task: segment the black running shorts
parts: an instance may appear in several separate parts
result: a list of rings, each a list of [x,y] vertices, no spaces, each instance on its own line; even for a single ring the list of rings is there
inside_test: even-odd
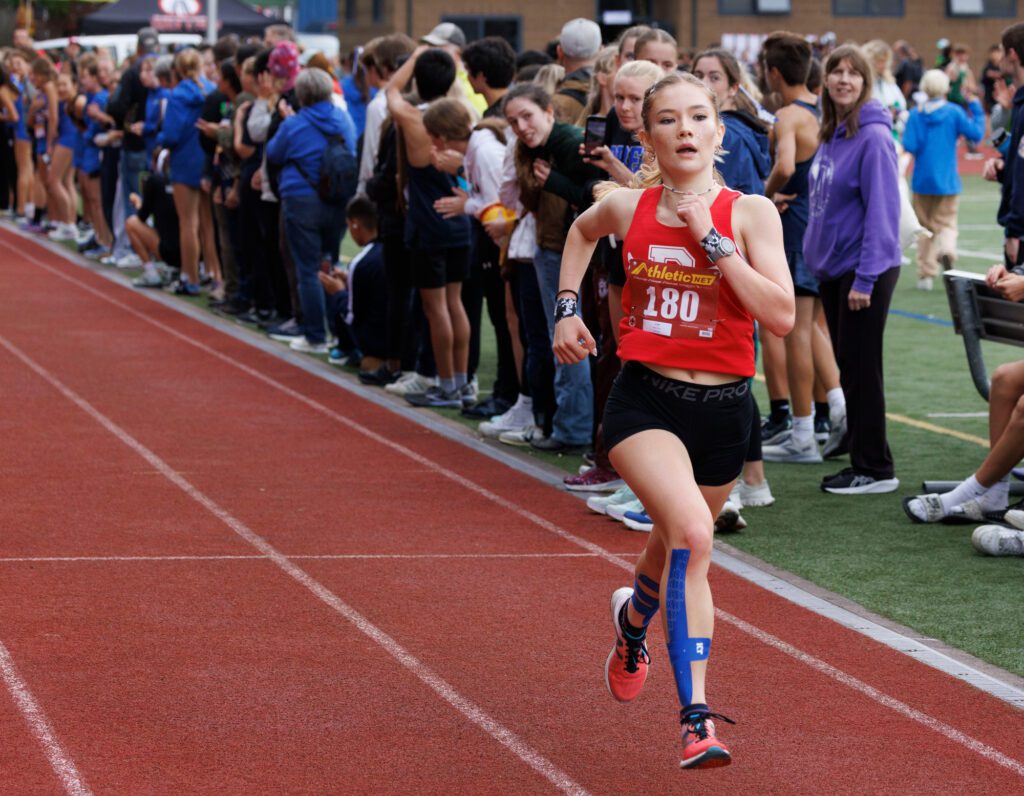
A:
[[[606,404],[602,427],[609,452],[624,439],[642,431],[657,429],[673,433],[681,440],[689,455],[698,486],[718,486],[728,484],[739,476],[746,458],[752,426],[752,405],[748,379],[715,386],[690,383],[667,378],[637,362],[628,362],[617,377]]]

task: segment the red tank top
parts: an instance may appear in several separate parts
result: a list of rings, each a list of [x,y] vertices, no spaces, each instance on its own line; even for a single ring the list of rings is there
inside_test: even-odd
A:
[[[657,204],[663,189],[659,186],[645,190],[639,201],[623,246],[623,256],[626,280],[622,295],[623,309],[618,350],[619,358],[669,367],[752,377],[755,371],[752,317],[735,296],[719,269],[711,263],[703,249],[687,227],[667,226],[657,220]],[[731,221],[733,204],[742,194],[723,187],[710,207],[712,222],[719,234],[734,239]]]

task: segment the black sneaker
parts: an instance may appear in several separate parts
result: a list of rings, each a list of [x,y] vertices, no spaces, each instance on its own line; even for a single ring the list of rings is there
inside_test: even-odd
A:
[[[386,365],[381,365],[376,370],[370,371],[360,371],[358,377],[361,383],[370,386],[383,386],[394,383],[402,376],[401,371],[392,371],[388,369]]]
[[[899,480],[895,477],[887,479],[877,479],[871,476],[857,472],[852,468],[846,468],[838,473],[824,478],[821,483],[821,490],[833,494],[878,494],[894,492],[899,486]]]
[[[530,439],[529,444],[531,448],[547,452],[562,453],[575,453],[582,452],[587,443],[575,445],[556,439],[552,436],[535,436]]]
[[[770,416],[763,421],[762,426],[762,445],[773,445],[782,443],[791,435],[792,429],[792,416],[788,414],[782,419],[774,422]]]
[[[429,388],[426,392],[409,394],[404,396],[407,402],[413,406],[423,408],[461,408],[462,400],[459,390],[446,391],[441,387],[436,385]]]
[[[493,396],[483,401],[479,402],[472,406],[463,408],[462,415],[468,417],[485,420],[489,420],[495,416],[501,415],[508,411],[512,405],[504,399]]]

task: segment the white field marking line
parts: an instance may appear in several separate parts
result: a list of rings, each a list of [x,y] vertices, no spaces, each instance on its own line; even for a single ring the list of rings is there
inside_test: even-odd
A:
[[[288,560],[410,560],[515,559],[573,559],[602,557],[592,553],[502,553],[484,554],[328,554],[284,555]],[[25,557],[0,557],[0,563],[68,563],[91,562],[150,562],[268,560],[266,555],[168,555],[164,556],[47,556]],[[640,553],[624,552],[616,555],[637,557]]]
[[[1024,778],[1024,763],[1009,757],[983,743],[936,719],[884,693],[831,665],[804,652],[744,621],[716,608],[716,615],[757,638],[767,645],[803,662],[810,667],[906,717],[970,749],[981,756],[1012,771]]]
[[[16,249],[0,238],[0,243],[31,262],[136,317],[238,369],[365,436],[421,464],[428,469],[488,499],[538,526],[591,552],[630,573],[635,569],[633,564],[595,544],[573,534],[456,473],[451,471],[404,446],[366,429],[316,401],[289,388],[213,349],[161,324],[128,306]],[[784,651],[791,649],[800,654],[791,656],[809,665],[812,660],[822,667],[832,668],[829,664],[792,647],[785,642],[717,608],[716,616],[761,640],[772,639],[774,648]],[[923,724],[931,729],[940,727],[940,732],[950,737],[959,730],[923,714],[929,720]],[[843,684],[857,683],[862,694],[881,693],[850,675],[844,675]],[[979,741],[972,742],[990,753],[989,759],[997,760],[1006,756]],[[1020,768],[1024,775],[1024,765],[1005,757]],[[875,700],[888,707],[893,707],[890,702]],[[915,714],[903,714],[916,720]],[[755,378],[764,379],[759,373]],[[891,697],[884,697],[894,703]]]
[[[926,417],[933,418],[987,418],[989,414],[988,412],[948,412],[944,413],[930,413],[926,414]]]
[[[187,495],[220,520],[240,538],[259,551],[293,579],[365,634],[463,716],[476,725],[558,789],[566,793],[585,796],[588,792],[553,763],[533,749],[515,733],[503,726],[410,653],[395,640],[286,557],[264,539],[181,476],[166,462],[59,380],[0,334],[0,344],[44,380],[128,447],[144,459]]]
[[[74,763],[63,748],[42,709],[19,674],[7,648],[0,640],[0,673],[17,706],[41,745],[51,766],[63,785],[66,792],[72,796],[90,796],[91,792],[78,771]]]

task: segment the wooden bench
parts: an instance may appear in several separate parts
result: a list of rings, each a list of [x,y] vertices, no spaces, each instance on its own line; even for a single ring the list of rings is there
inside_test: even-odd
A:
[[[989,397],[990,382],[981,347],[982,340],[1024,347],[1024,303],[1007,300],[998,292],[987,286],[984,275],[960,270],[951,270],[942,274],[955,331],[962,337],[973,382],[980,395],[987,401]],[[924,481],[925,492],[945,492],[953,488],[958,482]],[[1024,495],[1024,483],[1013,481],[1011,485],[1011,495]]]

